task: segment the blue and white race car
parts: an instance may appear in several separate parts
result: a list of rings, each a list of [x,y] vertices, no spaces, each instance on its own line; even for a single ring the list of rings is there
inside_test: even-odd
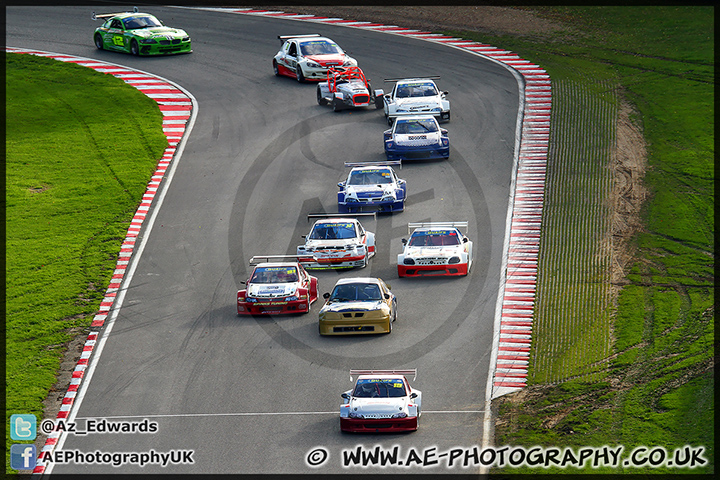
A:
[[[340,189],[338,193],[338,210],[342,213],[379,212],[400,212],[404,210],[407,193],[406,181],[399,178],[391,165],[401,165],[400,160],[390,162],[378,162],[356,163],[346,162],[345,167],[353,167],[346,180],[337,184]]]
[[[409,115],[427,114],[435,116],[438,121],[450,121],[450,103],[446,98],[448,92],[439,90],[433,80],[440,78],[434,75],[433,77],[397,79],[385,79],[386,82],[395,81],[396,83],[391,92],[383,95],[384,111],[388,124],[392,125],[394,119]]]
[[[441,128],[436,119],[430,115],[416,115],[398,118],[390,128],[384,132],[384,146],[387,159],[391,161],[395,160],[430,159],[449,159],[450,147],[447,129]]]

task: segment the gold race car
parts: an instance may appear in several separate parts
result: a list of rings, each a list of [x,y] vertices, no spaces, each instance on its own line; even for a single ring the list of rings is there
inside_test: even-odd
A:
[[[397,317],[397,301],[395,296],[390,290],[390,286],[379,278],[363,277],[339,279],[332,292],[323,295],[326,301],[319,313],[319,334],[326,335],[370,334],[379,333],[390,333],[394,322]]]

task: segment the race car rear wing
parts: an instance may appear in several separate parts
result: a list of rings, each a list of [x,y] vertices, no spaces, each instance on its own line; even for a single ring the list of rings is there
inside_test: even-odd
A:
[[[468,221],[462,221],[458,222],[452,221],[454,222],[422,222],[408,223],[408,234],[412,233],[413,230],[417,228],[457,228],[465,228],[465,232],[467,233],[468,227]]]
[[[395,82],[403,80],[423,80],[427,79],[436,80],[442,78],[439,76],[424,76],[422,77],[418,77],[396,78],[388,78],[384,79],[384,82]]]
[[[321,35],[316,33],[314,34],[310,34],[288,35],[278,35],[278,37],[276,37],[280,40],[281,46],[285,41],[285,40],[293,38],[303,38],[316,37],[320,37]]]
[[[249,261],[249,265],[254,266],[263,263],[275,262],[294,261],[301,263],[302,260],[307,262],[310,256],[306,255],[301,256],[299,255],[266,255],[264,256],[253,256]]]
[[[417,375],[417,369],[404,369],[382,370],[359,370],[351,369],[350,374],[351,382],[353,376],[364,375],[408,375],[406,376],[413,375],[413,382]]]
[[[378,166],[376,167],[385,166],[389,166],[398,165],[402,168],[402,160],[396,160],[394,161],[390,161],[368,162],[345,162],[344,165],[346,167],[371,167]]]
[[[122,14],[120,13],[119,13],[97,14],[93,11],[91,16],[92,20],[104,19],[116,16]],[[134,7],[133,8],[133,13],[138,13],[139,11],[138,7],[136,6]]]
[[[337,217],[338,218],[351,217],[368,216],[372,216],[375,220],[377,217],[377,212],[366,212],[362,213],[310,213],[307,217],[309,222],[311,218],[333,218]]]

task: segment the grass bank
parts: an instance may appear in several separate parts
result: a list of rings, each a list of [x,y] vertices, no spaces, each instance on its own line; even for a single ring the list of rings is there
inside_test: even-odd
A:
[[[634,109],[629,119],[644,133],[647,155],[643,184],[646,192],[637,227],[622,247],[629,255],[610,306],[612,346],[606,357],[587,357],[587,350],[567,348],[566,370],[553,372],[551,380],[541,370],[531,370],[530,387],[520,394],[504,397],[495,402],[499,412],[495,444],[500,445],[587,446],[624,445],[626,453],[638,446],[660,446],[670,450],[687,445],[706,447],[707,464],[692,470],[646,467],[592,471],[596,473],[714,473],[714,91],[714,12],[712,7],[551,7],[534,10],[568,28],[547,37],[491,36],[460,32],[446,33],[503,47],[545,67],[555,84],[612,84],[619,100],[626,100]],[[568,339],[567,331],[536,330],[531,363],[555,354],[544,347],[542,335]],[[577,321],[592,321],[593,309],[581,308],[574,314]],[[542,304],[541,288],[548,275],[540,266],[537,304]],[[539,326],[553,322],[539,308],[534,322]],[[576,473],[574,469],[542,469],[542,473]],[[578,199],[574,214],[585,215],[585,204]],[[552,141],[571,147],[574,141],[555,136]],[[592,283],[599,279],[581,275],[581,282]],[[582,375],[584,370],[602,373],[591,378]],[[557,103],[566,100],[554,88]],[[516,469],[520,473],[539,472],[535,469]],[[618,247],[621,239],[612,238]]]
[[[6,426],[12,413],[31,413],[42,419],[44,402],[56,380],[55,376],[67,342],[88,327],[103,298],[129,225],[167,141],[162,132],[162,116],[155,102],[123,81],[82,66],[26,54],[6,54],[6,326]],[[9,453],[12,442],[6,429],[6,470],[10,472]]]

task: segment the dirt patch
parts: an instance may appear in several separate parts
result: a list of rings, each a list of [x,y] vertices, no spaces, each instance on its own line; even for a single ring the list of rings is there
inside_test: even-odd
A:
[[[627,283],[626,276],[627,269],[632,261],[634,253],[634,249],[631,243],[631,239],[641,228],[640,210],[646,197],[646,191],[643,185],[643,179],[647,160],[646,144],[641,129],[632,119],[634,113],[631,105],[620,92],[619,97],[618,119],[616,127],[616,150],[612,166],[614,186],[611,196],[612,207],[613,211],[611,245],[612,243],[611,282],[616,288]]]

